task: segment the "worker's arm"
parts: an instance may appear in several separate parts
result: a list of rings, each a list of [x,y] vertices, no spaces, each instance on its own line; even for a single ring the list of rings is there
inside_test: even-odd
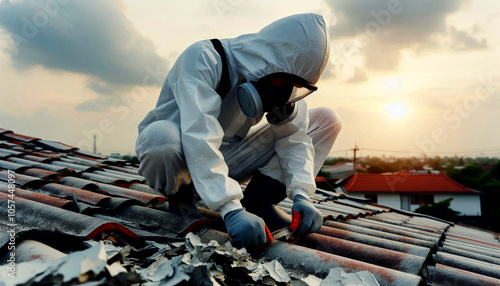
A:
[[[307,134],[309,123],[309,117],[307,109],[307,105],[303,99],[296,103],[297,115],[292,121],[284,124],[271,124],[271,129],[274,133],[277,139],[275,147],[282,171],[282,175],[286,184],[288,197],[293,200],[292,215],[292,223],[290,227],[293,230],[297,229],[296,234],[301,235],[316,232],[320,230],[323,220],[322,215],[314,206],[310,201],[309,197],[314,194],[316,190],[314,168],[314,149],[311,138]]]
[[[224,216],[228,212],[242,207],[239,201],[243,196],[239,183],[228,176],[228,169],[222,154],[219,150],[224,133],[217,119],[219,115],[222,101],[216,90],[222,71],[222,67],[219,56],[208,41],[201,41],[187,48],[179,58],[169,74],[173,76],[169,80],[175,99],[180,111],[180,125],[182,137],[182,146],[185,156],[186,163],[197,192],[208,207],[214,211],[221,211]]]
[[[180,111],[180,116],[182,144],[187,166],[197,192],[208,207],[214,211],[219,211],[225,221],[228,232],[237,246],[252,249],[272,240],[270,233],[262,219],[244,210],[241,205],[240,200],[243,196],[239,183],[228,176],[228,167],[219,149],[224,135],[223,130],[217,119],[221,110],[221,99],[216,90],[222,71],[220,56],[215,51],[210,43],[199,42],[185,51],[173,68],[175,79],[168,79],[173,83],[171,87]]]

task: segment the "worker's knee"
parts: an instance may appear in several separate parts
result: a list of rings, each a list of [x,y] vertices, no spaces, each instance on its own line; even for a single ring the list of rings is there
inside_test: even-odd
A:
[[[136,152],[141,162],[147,159],[150,163],[159,162],[164,162],[164,160],[182,155],[181,138],[179,126],[172,122],[163,120],[161,121],[156,121],[145,128],[137,138],[136,147]]]
[[[310,117],[310,131],[318,133],[327,133],[334,138],[336,138],[341,129],[341,121],[339,116],[336,112],[329,108],[323,107],[319,107],[321,108],[316,108],[309,111]]]

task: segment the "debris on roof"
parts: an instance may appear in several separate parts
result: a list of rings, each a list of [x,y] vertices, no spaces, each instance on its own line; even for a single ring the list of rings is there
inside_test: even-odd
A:
[[[219,214],[207,210],[202,203],[198,204],[202,218],[186,218],[168,212],[168,202],[166,197],[149,187],[138,173],[138,166],[129,162],[84,152],[66,144],[23,135],[0,128],[0,209],[7,210],[15,207],[15,213],[4,212],[0,219],[0,285],[20,285],[25,283],[104,285],[174,285],[180,283],[211,285],[421,285],[500,285],[500,243],[498,234],[415,213],[397,210],[338,192],[334,186],[318,179],[328,190],[319,189],[311,199],[324,216],[324,225],[320,232],[291,241],[277,239],[260,249],[250,253],[233,247]],[[422,187],[445,189],[459,187],[430,174],[430,184]],[[286,212],[291,213],[292,202],[287,199],[277,206]],[[350,183],[354,186],[365,174],[358,174]]]

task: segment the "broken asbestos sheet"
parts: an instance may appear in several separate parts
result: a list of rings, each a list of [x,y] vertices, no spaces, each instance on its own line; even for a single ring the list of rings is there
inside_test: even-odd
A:
[[[17,264],[17,279],[5,278],[7,273],[6,267],[0,268],[0,286],[12,286],[42,284],[48,285],[129,285],[159,286],[176,285],[182,283],[197,285],[290,285],[294,286],[311,285],[317,286],[330,285],[353,285],[366,286],[379,285],[370,272],[345,273],[341,268],[331,269],[329,274],[324,280],[312,275],[305,277],[299,277],[295,274],[288,271],[276,260],[267,261],[263,259],[255,261],[245,249],[237,249],[228,242],[222,246],[214,240],[209,243],[202,243],[199,237],[192,233],[187,233],[184,242],[162,243],[147,241],[145,246],[139,249],[135,249],[130,246],[114,246],[108,241],[88,241],[89,248],[85,250],[71,253],[59,259],[50,261],[36,260]]]

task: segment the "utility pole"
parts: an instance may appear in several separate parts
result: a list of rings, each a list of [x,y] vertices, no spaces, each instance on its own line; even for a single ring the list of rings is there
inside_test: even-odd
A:
[[[356,173],[356,153],[359,149],[356,143],[354,149],[350,149],[353,151],[354,151],[353,166],[353,175],[357,174]]]
[[[97,154],[96,147],[96,136],[94,133],[93,140],[94,138],[93,153],[96,154]]]

